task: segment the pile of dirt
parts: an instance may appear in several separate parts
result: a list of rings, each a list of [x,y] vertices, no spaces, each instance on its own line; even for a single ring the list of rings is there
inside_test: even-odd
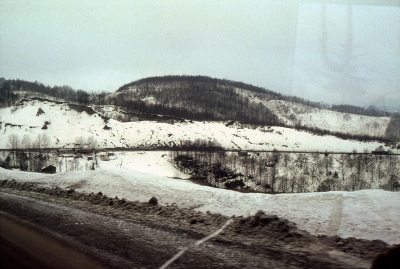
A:
[[[376,254],[388,249],[388,244],[380,240],[371,240],[359,239],[352,237],[346,238],[342,238],[338,236],[333,236],[329,237],[324,235],[319,235],[318,237],[324,244],[335,248],[341,251],[346,253],[350,253],[362,257],[367,258],[372,260]]]
[[[290,242],[291,243],[296,243],[297,246],[303,245],[307,242],[311,242],[313,237],[307,231],[299,230],[296,225],[296,224],[285,219],[282,219],[275,215],[267,215],[262,211],[258,211],[255,215],[248,217],[239,217],[235,218],[233,223],[227,228],[227,232],[235,234],[240,234],[244,236],[257,239],[257,242],[260,244],[266,241],[270,243],[279,241],[283,244]]]

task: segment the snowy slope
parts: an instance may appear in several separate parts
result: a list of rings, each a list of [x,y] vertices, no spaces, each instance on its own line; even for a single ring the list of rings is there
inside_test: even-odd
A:
[[[307,107],[307,106],[301,104],[285,101],[268,101],[268,107],[275,111],[278,111],[279,118],[285,121],[291,122],[293,125],[298,124],[312,128],[315,127],[324,130],[330,130],[335,132],[346,133],[353,135],[368,135],[378,137],[384,137],[386,129],[389,123],[390,119],[389,117],[374,117],[366,116],[344,113],[323,109]],[[295,120],[290,120],[290,115],[296,115]],[[284,111],[288,111],[288,113],[284,113]]]
[[[255,150],[272,150],[325,151],[343,151],[348,152],[354,149],[361,152],[365,149],[373,150],[382,144],[375,142],[365,143],[341,139],[331,136],[320,136],[305,132],[283,127],[266,127],[254,129],[242,128],[238,125],[225,126],[224,122],[183,122],[172,124],[145,121],[137,122],[120,122],[112,119],[106,120],[97,113],[90,115],[86,112],[78,112],[64,103],[36,101],[23,102],[23,104],[16,107],[0,109],[1,122],[0,127],[0,148],[6,148],[7,141],[9,134],[17,134],[21,139],[25,133],[29,135],[34,139],[39,133],[46,133],[51,137],[51,147],[62,147],[75,142],[75,138],[94,136],[98,142],[97,147],[125,147],[152,146],[152,147],[177,145],[198,139],[209,141],[219,144],[226,149]],[[37,115],[39,109],[43,110],[43,114]],[[41,129],[47,121],[47,129]]]
[[[378,137],[384,137],[386,129],[390,121],[390,117],[375,117],[358,115],[338,112],[330,110],[317,108],[293,102],[281,100],[268,100],[261,95],[247,90],[240,89],[236,89],[236,92],[248,98],[252,102],[259,103],[269,108],[281,121],[289,126],[302,125],[311,128],[318,128],[322,130],[328,130],[334,132],[347,133],[353,135],[366,135]]]
[[[14,179],[21,181],[37,182],[46,186],[58,186],[62,188],[74,188],[79,191],[92,192],[96,193],[100,191],[110,197],[117,197],[146,202],[153,196],[157,197],[160,203],[164,205],[176,203],[179,207],[190,208],[204,212],[208,211],[229,216],[234,215],[246,215],[253,214],[259,210],[263,210],[268,214],[274,214],[297,223],[298,227],[306,230],[313,234],[338,235],[342,237],[353,237],[365,239],[380,239],[391,244],[400,243],[400,193],[387,192],[382,190],[367,190],[352,192],[338,192],[272,195],[255,193],[243,193],[197,185],[191,182],[167,177],[149,173],[132,172],[131,170],[119,169],[71,172],[49,175],[30,173],[7,170],[0,168],[0,179]]]
[[[49,135],[51,140],[50,147],[61,147],[69,143],[73,143],[76,137],[81,136],[87,137],[99,133],[106,124],[99,114],[90,115],[84,111],[80,113],[70,108],[67,103],[58,104],[54,102],[31,101],[25,102],[17,107],[10,107],[1,109],[0,114],[3,121],[0,126],[1,136],[0,148],[6,148],[7,136],[12,133],[17,134],[20,139],[26,134],[30,135],[34,139],[40,133],[45,133]],[[44,113],[38,113],[40,108]],[[47,123],[47,129],[42,129]],[[11,124],[15,126],[7,125]]]

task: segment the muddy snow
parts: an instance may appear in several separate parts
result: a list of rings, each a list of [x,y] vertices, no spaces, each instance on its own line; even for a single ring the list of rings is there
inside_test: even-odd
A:
[[[249,216],[261,210],[270,215],[276,215],[296,223],[299,229],[303,229],[315,235],[338,235],[344,238],[351,237],[370,240],[379,239],[391,244],[400,244],[400,193],[380,190],[365,190],[353,192],[338,192],[287,194],[274,195],[257,193],[244,193],[198,185],[186,180],[167,177],[177,172],[173,167],[164,165],[160,168],[147,166],[146,170],[143,162],[142,171],[139,171],[117,168],[101,169],[93,171],[85,171],[67,172],[50,175],[0,169],[0,179],[14,179],[20,182],[35,182],[42,186],[53,187],[57,186],[64,189],[74,189],[81,192],[94,193],[101,192],[109,197],[124,198],[128,200],[146,202],[152,197],[156,197],[160,205],[170,205],[175,204],[181,208],[188,208],[203,212],[219,213],[226,216]]]

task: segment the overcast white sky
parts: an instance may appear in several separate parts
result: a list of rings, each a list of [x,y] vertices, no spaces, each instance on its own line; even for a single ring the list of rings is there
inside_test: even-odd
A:
[[[122,85],[144,77],[166,75],[203,75],[245,82],[285,94],[295,95],[316,101],[362,105],[375,104],[388,107],[400,106],[400,0],[308,1],[303,0],[279,1],[228,1],[204,0],[178,1],[166,0],[162,1],[144,0],[140,1],[94,0],[67,1],[63,0],[0,0],[0,75],[8,79],[18,78],[30,81],[39,81],[47,85],[69,85],[76,89],[113,91]]]

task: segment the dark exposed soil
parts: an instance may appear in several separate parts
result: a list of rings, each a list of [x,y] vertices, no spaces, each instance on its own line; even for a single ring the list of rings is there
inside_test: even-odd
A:
[[[268,253],[272,255],[278,255],[280,259],[294,265],[294,268],[367,268],[375,255],[387,249],[389,245],[379,240],[370,241],[361,239],[320,236],[314,236],[303,230],[299,230],[294,223],[274,215],[265,215],[261,210],[253,216],[247,217],[232,217],[232,223],[218,236],[212,240],[219,244],[226,245],[237,244],[241,248],[257,255],[264,253]],[[165,206],[158,205],[153,199],[147,203],[136,201],[130,201],[116,197],[108,197],[100,193],[90,193],[78,192],[73,189],[49,188],[43,187],[34,183],[18,182],[14,180],[1,180],[0,185],[1,190],[7,192],[16,192],[20,195],[37,195],[42,199],[69,205],[116,218],[133,217],[152,220],[153,226],[171,229],[179,233],[189,233],[195,238],[200,239],[208,235],[211,230],[215,230],[222,226],[229,218],[219,214],[203,213],[188,209],[181,209],[175,205]]]

